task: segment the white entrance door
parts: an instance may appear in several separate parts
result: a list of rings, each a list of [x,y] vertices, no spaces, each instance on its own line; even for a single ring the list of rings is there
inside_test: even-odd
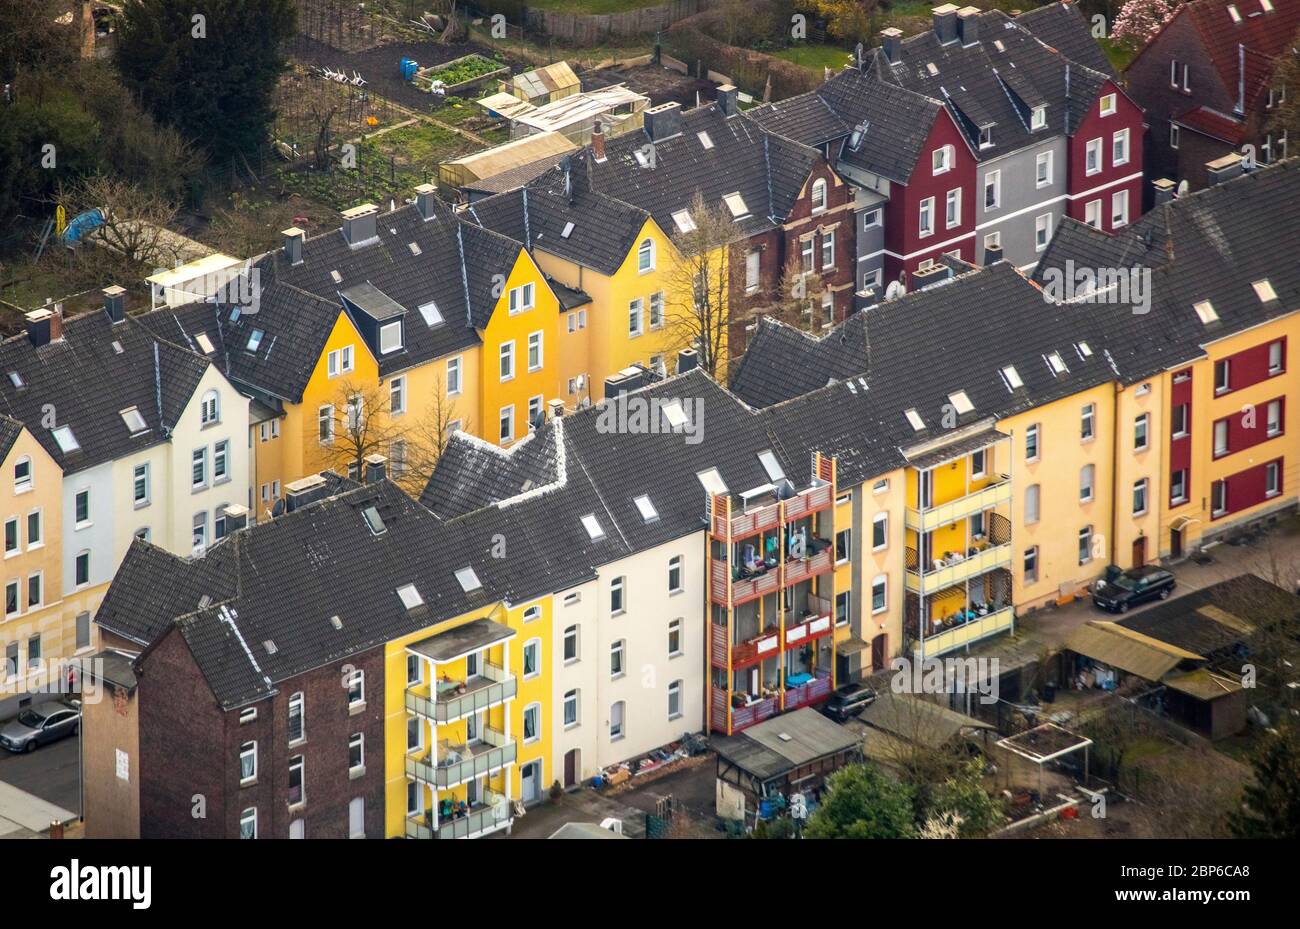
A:
[[[522,800],[525,804],[534,802],[539,799],[540,782],[541,778],[539,762],[535,761],[523,766],[521,770],[521,788]]]

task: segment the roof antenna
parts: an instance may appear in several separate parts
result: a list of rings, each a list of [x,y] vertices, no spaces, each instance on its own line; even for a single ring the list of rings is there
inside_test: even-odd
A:
[[[569,201],[569,205],[573,206],[573,195],[571,171],[572,164],[572,160],[571,156],[567,155],[561,161],[564,177],[564,192]]]
[[[856,46],[855,51],[856,62],[858,71],[861,72],[864,70],[865,62],[864,48],[862,43],[859,42]]]

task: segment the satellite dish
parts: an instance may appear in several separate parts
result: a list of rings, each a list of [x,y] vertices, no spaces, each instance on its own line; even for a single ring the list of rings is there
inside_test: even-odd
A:
[[[885,300],[892,300],[905,294],[905,287],[898,281],[892,281],[885,290]]]
[[[1187,194],[1189,187],[1188,181],[1185,179],[1180,181],[1175,190],[1175,197],[1180,197]]]

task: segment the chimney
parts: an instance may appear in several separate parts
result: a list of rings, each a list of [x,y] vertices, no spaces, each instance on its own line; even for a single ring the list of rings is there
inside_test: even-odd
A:
[[[564,415],[565,411],[564,401],[558,398],[550,400],[547,404],[549,412],[549,418],[554,419],[560,418]]]
[[[53,308],[52,314],[50,318],[50,333],[49,338],[50,342],[58,342],[63,340],[63,307],[62,303],[56,303]]]
[[[388,459],[384,456],[379,454],[371,454],[365,458],[365,483],[370,484],[383,481],[386,477],[386,464]]]
[[[224,508],[225,525],[227,535],[247,527],[248,508],[239,504],[232,504]]]
[[[55,820],[51,822],[49,830],[49,838],[52,840],[61,840],[65,838],[64,824],[60,821]]]
[[[300,265],[303,260],[303,249],[305,238],[305,231],[295,226],[281,231],[284,257],[291,265]]]
[[[942,263],[938,262],[926,268],[912,272],[911,281],[913,289],[920,289],[924,287],[948,279],[952,274],[951,269]]]
[[[112,285],[102,290],[104,301],[104,309],[112,324],[123,322],[125,318],[125,301],[126,293],[125,289],[117,285]]]
[[[423,220],[427,221],[434,218],[436,207],[437,189],[435,185],[428,183],[415,187],[416,199],[416,208]]]
[[[679,350],[677,358],[676,373],[680,375],[685,373],[698,367],[699,363],[698,352],[694,349],[688,349]]]
[[[932,9],[933,25],[933,30],[941,45],[957,40],[957,19],[958,7],[950,2]]]
[[[1242,156],[1238,153],[1230,153],[1222,157],[1206,163],[1206,168],[1209,186],[1213,186],[1241,175],[1243,173]]]
[[[966,6],[957,11],[957,27],[959,40],[963,46],[974,44],[979,41],[979,16],[981,11],[977,8],[972,6]]]
[[[624,393],[637,390],[644,386],[644,372],[636,366],[630,366],[606,378],[604,396],[607,401]]]
[[[50,318],[55,314],[44,307],[38,310],[33,310],[27,314],[27,336],[37,348],[50,344]]]
[[[328,491],[328,485],[326,480],[321,474],[313,474],[289,483],[284,486],[285,496],[285,509],[286,513],[294,512],[310,504],[326,498]]]
[[[681,133],[682,129],[682,118],[679,104],[674,101],[644,110],[644,129],[649,139],[654,143]]]
[[[717,90],[716,103],[719,110],[727,117],[735,116],[738,111],[738,90],[733,84],[721,85]]]
[[[901,43],[903,34],[901,30],[895,27],[891,27],[880,31],[881,46],[889,63],[894,64],[899,62],[901,55]]]
[[[983,264],[986,266],[990,266],[999,262],[1003,259],[1003,251],[1000,245],[998,246],[985,246]]]
[[[342,229],[344,237],[350,247],[354,249],[377,240],[376,221],[378,210],[376,205],[368,203],[342,212],[343,225]]]
[[[1153,181],[1152,185],[1154,189],[1154,205],[1159,206],[1173,200],[1175,196],[1175,185],[1173,181],[1167,178],[1161,178]]]
[[[600,120],[596,120],[594,124],[591,140],[591,146],[594,160],[598,163],[602,163],[606,161],[605,138]]]

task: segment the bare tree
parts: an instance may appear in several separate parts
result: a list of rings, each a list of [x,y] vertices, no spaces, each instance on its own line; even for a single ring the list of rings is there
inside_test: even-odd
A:
[[[779,287],[771,293],[769,300],[753,308],[796,328],[814,332],[833,324],[833,319],[829,320],[822,318],[819,313],[826,288],[819,272],[814,271],[805,272],[795,264],[787,268]]]
[[[407,426],[402,438],[395,441],[396,449],[389,456],[392,463],[390,473],[394,481],[413,496],[418,496],[428,483],[453,433],[471,428],[468,419],[462,418],[455,398],[449,398],[440,384],[425,411]]]
[[[693,348],[698,351],[700,366],[712,376],[717,377],[726,358],[728,336],[733,326],[744,321],[752,312],[743,307],[734,309],[731,302],[730,253],[738,237],[734,220],[725,208],[710,206],[698,191],[688,207],[694,227],[680,235],[676,242],[680,257],[667,276],[670,291],[667,310],[668,325],[678,348]]]
[[[123,277],[137,276],[143,270],[170,266],[194,256],[188,254],[189,240],[169,229],[177,214],[177,205],[165,195],[120,178],[94,174],[70,189],[60,188],[56,195],[57,201],[67,206],[69,215],[96,208],[101,210],[104,221],[79,250],[78,261],[85,269],[95,268],[105,274]]]
[[[342,106],[338,102],[312,103],[306,114],[314,131],[313,150],[313,168],[323,171],[330,168],[331,129],[333,121]]]

